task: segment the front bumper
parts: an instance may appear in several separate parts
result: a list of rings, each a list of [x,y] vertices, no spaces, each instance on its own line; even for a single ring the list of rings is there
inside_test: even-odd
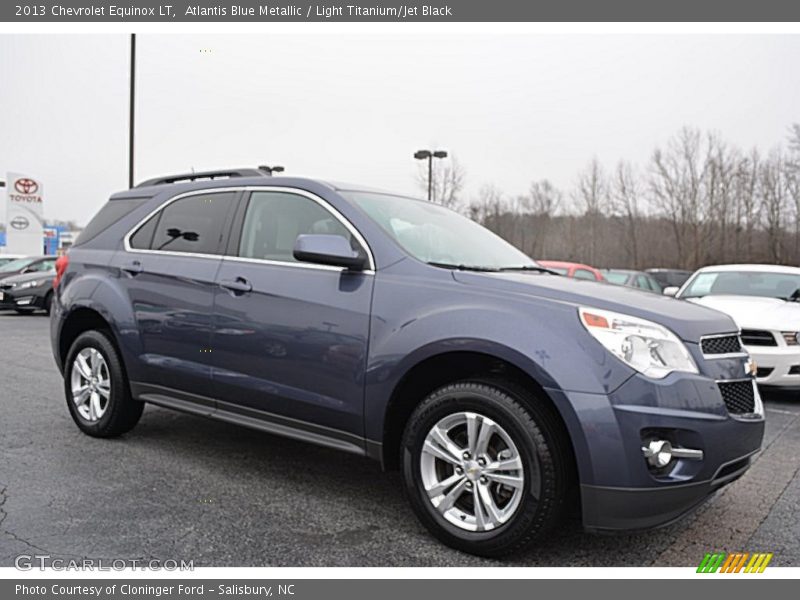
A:
[[[766,347],[748,346],[747,349],[761,373],[770,370],[765,375],[757,377],[757,383],[764,388],[776,387],[800,390],[800,346],[788,346],[783,345],[774,347]]]
[[[23,290],[19,292],[7,290],[0,290],[0,310],[31,309],[42,309],[44,306],[44,296],[38,293],[37,289],[31,289],[27,290]]]
[[[575,451],[579,475],[584,528],[608,531],[653,528],[671,523],[700,504],[715,491],[739,477],[748,469],[754,456],[760,449],[764,432],[764,414],[730,415],[715,380],[702,376],[674,373],[659,382],[635,375],[610,395],[570,392],[553,394],[557,405],[563,402],[571,408],[572,421],[567,419]],[[649,466],[641,451],[646,439],[668,439],[674,446],[702,450],[702,459],[674,459],[667,469],[657,470]]]

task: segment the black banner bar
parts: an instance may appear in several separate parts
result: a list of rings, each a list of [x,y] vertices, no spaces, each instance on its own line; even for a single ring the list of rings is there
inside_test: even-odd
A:
[[[775,597],[794,597],[796,581],[743,575],[727,577],[716,575],[699,575],[693,579],[583,580],[502,579],[488,580],[461,579],[427,580],[412,579],[374,580],[272,580],[102,579],[86,580],[68,579],[10,580],[0,581],[0,596],[6,600],[178,600],[218,599],[229,600],[247,599],[300,600],[352,600],[356,599],[407,600],[411,598],[457,598],[461,600],[485,600],[489,598],[506,598],[510,600],[559,597],[582,598],[645,598],[649,600],[671,600],[682,597],[722,597],[727,600],[750,599],[757,595]]]
[[[757,2],[740,0],[553,0],[454,0],[435,2],[365,0],[361,2],[352,0],[319,2],[276,2],[245,0],[226,2],[203,0],[166,0],[159,2],[152,0],[35,0],[31,2],[4,0],[0,3],[0,22],[194,22],[224,21],[237,22],[509,22],[775,22],[800,21],[800,3],[787,0],[761,0]]]

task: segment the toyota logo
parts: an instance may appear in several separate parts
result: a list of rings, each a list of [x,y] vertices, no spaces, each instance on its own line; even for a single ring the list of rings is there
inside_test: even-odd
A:
[[[13,218],[10,222],[11,227],[17,230],[22,230],[27,229],[30,224],[29,220],[23,216],[18,216]]]
[[[37,192],[39,187],[37,182],[32,179],[28,178],[21,178],[15,181],[14,186],[17,192],[21,194],[33,194]]]

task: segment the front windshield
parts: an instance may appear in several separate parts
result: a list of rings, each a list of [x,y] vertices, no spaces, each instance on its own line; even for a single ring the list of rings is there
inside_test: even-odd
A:
[[[603,273],[608,282],[619,285],[623,285],[627,282],[628,278],[628,274],[621,272],[608,272],[608,271]]]
[[[8,262],[0,267],[0,272],[15,272],[24,268],[34,261],[34,259],[28,258],[21,258]]]
[[[538,267],[533,260],[510,244],[475,222],[451,210],[432,203],[385,194],[366,192],[344,192],[344,196],[358,205],[410,254],[421,261],[442,266],[491,270]]]
[[[711,295],[738,295],[764,297],[772,297],[787,300],[795,300],[800,299],[800,274],[750,271],[731,272],[727,271],[717,272],[712,271],[697,274],[690,282],[680,297],[686,298],[699,297]]]

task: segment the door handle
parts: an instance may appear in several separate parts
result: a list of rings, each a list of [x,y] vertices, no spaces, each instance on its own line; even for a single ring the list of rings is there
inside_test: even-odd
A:
[[[242,277],[238,277],[233,280],[223,280],[219,283],[221,287],[229,291],[234,293],[234,295],[240,295],[252,291],[252,285],[249,281]]]
[[[122,267],[123,271],[131,276],[137,275],[143,272],[143,268],[139,260],[133,260],[126,265]]]

